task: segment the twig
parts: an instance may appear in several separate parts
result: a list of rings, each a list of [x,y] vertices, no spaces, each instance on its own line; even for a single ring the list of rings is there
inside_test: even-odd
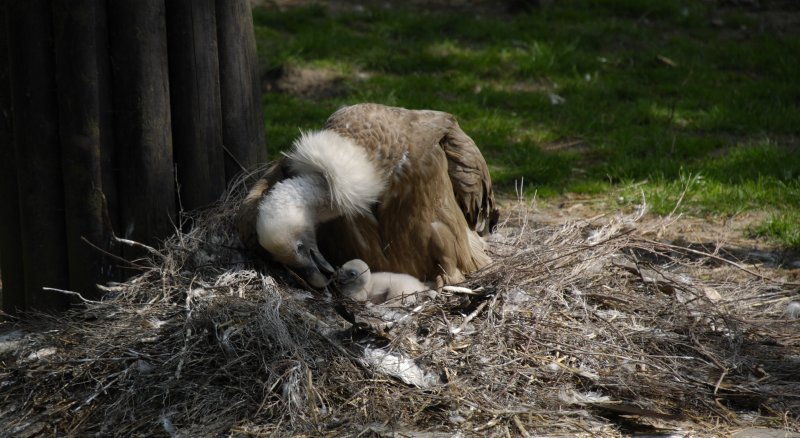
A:
[[[549,265],[561,259],[566,258],[584,251],[587,249],[597,247],[605,244],[613,240],[615,240],[632,233],[635,229],[631,228],[625,230],[593,244],[585,245],[581,245],[579,248],[561,255],[551,258],[538,264],[544,266]],[[533,250],[526,250],[514,256],[515,257],[526,253]],[[561,268],[564,266],[560,266],[556,268]]]
[[[110,252],[100,247],[88,240],[85,236],[81,236],[81,240],[96,250],[97,250],[104,254],[104,255],[125,263],[129,264],[134,267],[141,268],[143,267],[139,265],[130,260],[124,258]]]
[[[132,247],[143,249],[154,255],[162,256],[162,255],[159,251],[154,248],[142,243],[134,241],[129,239],[121,238],[115,235],[112,235],[112,239],[116,242],[121,243],[128,245]]]
[[[696,338],[695,336],[691,336],[691,341],[695,344],[696,348],[701,354],[713,362],[716,367],[720,370],[721,374],[718,380],[716,381],[713,394],[716,395],[720,386],[727,375],[728,368],[709,352],[706,349]]]
[[[182,369],[184,365],[186,356],[188,351],[189,343],[190,337],[191,339],[192,329],[190,328],[186,328],[186,332],[184,340],[184,344],[181,350],[180,354],[180,358],[178,363],[174,374],[175,380],[180,380]]]
[[[442,290],[444,291],[463,294],[470,295],[478,295],[475,291],[469,288],[464,287],[454,286],[449,285],[447,286],[443,286]]]
[[[223,149],[226,153],[235,163],[242,171],[246,173],[248,171],[247,170],[230,150],[223,143],[222,147]]]
[[[517,415],[514,415],[512,418],[515,425],[518,429],[523,437],[527,437],[530,435],[529,434]]]
[[[696,180],[697,176],[691,178],[686,184],[681,193],[672,210],[667,216],[668,219],[672,217],[680,206],[684,200],[685,196],[689,189]],[[674,111],[674,101],[672,110]]]
[[[716,382],[713,393],[716,396],[718,392],[719,388],[727,374],[727,369],[723,369],[721,373],[721,374]]]
[[[120,375],[127,372],[127,367],[126,369],[117,373],[112,380],[111,378],[110,381],[92,394],[92,395],[85,399],[83,403],[75,408],[74,411],[75,413],[90,403],[98,396],[105,391],[120,379]]]
[[[43,290],[48,291],[56,292],[68,295],[76,296],[85,303],[96,304],[101,304],[101,301],[90,300],[83,297],[80,293],[73,291],[65,290],[54,288],[46,287],[42,287]]]
[[[730,265],[745,272],[763,280],[771,282],[780,285],[796,287],[800,285],[799,283],[780,281],[766,276],[753,271],[733,261],[720,256],[689,248],[642,238],[641,241],[657,246],[661,246],[675,250],[683,251],[717,260]],[[645,250],[649,250],[649,248],[640,248]]]
[[[482,302],[476,309],[465,318],[458,328],[451,329],[450,332],[452,334],[457,334],[461,332],[471,320],[475,318],[483,309],[489,302],[488,300]]]

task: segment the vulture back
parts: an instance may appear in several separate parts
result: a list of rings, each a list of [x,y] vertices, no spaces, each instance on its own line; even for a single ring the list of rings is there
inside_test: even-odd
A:
[[[365,260],[374,270],[403,272],[429,282],[442,274],[449,283],[463,281],[463,274],[472,272],[491,262],[476,243],[481,240],[469,234],[474,231],[487,232],[497,217],[488,169],[478,147],[460,128],[452,115],[437,111],[417,111],[372,104],[363,104],[343,108],[330,117],[324,127],[351,139],[367,150],[370,157],[388,182],[388,187],[370,216],[353,219],[340,218],[322,226],[318,233],[319,248],[336,263],[355,258]]]

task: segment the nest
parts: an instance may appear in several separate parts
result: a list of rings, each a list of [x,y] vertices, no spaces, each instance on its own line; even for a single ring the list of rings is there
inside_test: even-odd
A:
[[[20,321],[6,337],[0,380],[0,428],[18,436],[47,435],[145,436],[382,435],[427,433],[432,436],[614,435],[669,432],[724,435],[737,428],[759,426],[797,431],[800,426],[800,333],[784,312],[798,287],[713,254],[660,242],[654,238],[670,218],[647,228],[637,221],[642,211],[548,226],[528,222],[528,204],[520,201],[486,244],[495,262],[469,277],[467,282],[411,309],[394,309],[394,313],[341,300],[335,293],[308,291],[288,270],[262,262],[241,248],[232,222],[246,189],[238,183],[218,206],[193,217],[191,231],[178,233],[134,264],[140,273],[124,283],[108,286],[107,300],[87,303],[65,314]]]

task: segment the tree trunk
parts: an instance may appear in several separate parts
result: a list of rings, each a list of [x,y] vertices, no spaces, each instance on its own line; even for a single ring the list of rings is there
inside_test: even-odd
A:
[[[118,183],[119,215],[124,237],[152,245],[171,234],[175,215],[172,134],[171,126],[165,14],[164,0],[114,0],[108,11],[112,72],[114,81],[113,90],[115,122],[114,129],[119,174]],[[126,250],[128,258],[138,252]]]
[[[167,0],[167,31],[169,51],[170,91],[177,178],[182,209],[191,210],[207,206],[216,201],[225,188],[225,179],[222,140],[222,121],[220,100],[215,11],[215,0]]]
[[[0,266],[3,282],[3,308],[8,313],[35,308],[46,311],[63,309],[75,299],[47,288],[75,290],[92,299],[101,295],[94,285],[118,278],[115,252],[130,260],[144,255],[141,250],[115,247],[112,233],[155,247],[175,231],[177,199],[188,210],[204,207],[218,200],[228,181],[266,159],[255,43],[249,0],[0,0]]]
[[[68,301],[66,295],[42,290],[43,287],[65,288],[68,283],[67,263],[61,164],[59,147],[53,61],[52,22],[48,0],[15,0],[9,2],[8,17],[9,54],[11,71],[14,135],[16,156],[24,274],[27,293],[26,306],[46,310],[53,310],[65,307]]]
[[[11,112],[11,87],[9,63],[4,61],[0,65],[0,207],[0,266],[2,277],[2,310],[9,314],[15,314],[25,307],[24,273],[22,259],[22,247],[18,195],[16,164],[13,139],[13,132]],[[6,3],[0,3],[0,59],[5,60],[9,52],[7,25]]]
[[[220,84],[221,91],[223,122],[223,143],[225,147],[225,180],[229,182],[243,171],[267,160],[267,154],[264,135],[264,125],[261,106],[261,93],[258,74],[258,63],[251,10],[249,0],[216,0],[217,22],[217,36],[219,44]]]
[[[110,243],[111,224],[105,221],[108,217],[102,185],[100,134],[100,96],[98,70],[98,45],[96,27],[99,0],[54,1],[53,10],[56,80],[58,94],[59,124],[64,197],[67,250],[69,265],[70,289],[81,293],[88,298],[97,299],[100,295],[95,285],[106,282],[110,266],[104,254],[98,248],[108,250]]]
[[[99,108],[101,170],[102,186],[108,214],[106,221],[111,224],[111,230],[122,230],[119,217],[118,184],[119,171],[117,165],[117,156],[114,135],[114,108],[112,82],[112,76],[110,60],[108,7],[106,0],[99,0],[96,4],[97,9],[96,20],[93,26],[96,30]],[[112,278],[119,279],[119,272],[114,272]],[[120,251],[116,250],[114,254],[119,255]]]

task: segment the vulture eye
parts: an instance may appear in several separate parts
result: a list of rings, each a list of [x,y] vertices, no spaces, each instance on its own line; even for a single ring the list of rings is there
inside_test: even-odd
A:
[[[304,243],[303,242],[299,242],[296,247],[297,251],[298,252],[302,252],[304,251],[306,247]]]
[[[351,270],[350,272],[349,270],[347,274],[349,278],[356,278],[358,275],[359,274],[355,271]]]

